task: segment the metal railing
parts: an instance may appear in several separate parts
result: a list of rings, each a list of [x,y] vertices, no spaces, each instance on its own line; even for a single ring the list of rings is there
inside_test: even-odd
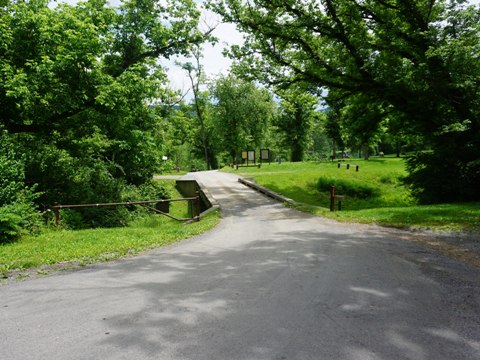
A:
[[[197,191],[197,196],[188,198],[163,199],[155,200],[139,201],[121,202],[107,203],[85,204],[63,205],[64,204],[55,203],[52,207],[55,218],[55,224],[59,226],[60,220],[60,209],[92,207],[122,206],[136,205],[140,205],[158,213],[178,221],[193,221],[191,220],[200,221],[200,197]],[[151,204],[168,203],[188,200],[189,208],[190,218],[179,218],[153,207],[147,205]]]

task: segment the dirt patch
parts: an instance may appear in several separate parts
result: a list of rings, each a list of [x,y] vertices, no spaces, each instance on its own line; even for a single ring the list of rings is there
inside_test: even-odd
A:
[[[19,282],[27,280],[32,280],[37,278],[46,276],[62,271],[69,271],[76,270],[84,268],[89,265],[82,264],[79,262],[66,262],[49,265],[44,265],[40,267],[18,270],[12,270],[7,273],[0,274],[0,285],[5,285],[10,283]]]
[[[472,233],[442,231],[420,230],[399,230],[389,229],[388,231],[394,232],[396,236],[402,240],[416,242],[426,247],[458,261],[475,267],[480,268],[480,233]]]

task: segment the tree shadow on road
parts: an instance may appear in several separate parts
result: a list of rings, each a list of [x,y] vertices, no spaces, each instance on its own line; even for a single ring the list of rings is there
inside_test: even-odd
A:
[[[109,330],[109,336],[100,341],[97,345],[123,348],[127,352],[133,351],[161,359],[475,359],[480,356],[480,315],[478,271],[446,262],[437,255],[414,244],[401,245],[374,231],[362,235],[340,230],[335,233],[323,230],[306,232],[295,231],[295,225],[302,219],[292,219],[292,231],[274,233],[271,238],[252,241],[234,249],[214,247],[202,242],[203,237],[193,240],[198,243],[190,252],[157,251],[140,260],[109,267],[105,270],[111,278],[145,279],[118,289],[120,293],[147,295],[147,300],[127,312],[105,314],[105,323]],[[158,280],[152,275],[160,272],[169,275]],[[462,281],[453,282],[459,274]],[[125,265],[129,269],[125,278]]]

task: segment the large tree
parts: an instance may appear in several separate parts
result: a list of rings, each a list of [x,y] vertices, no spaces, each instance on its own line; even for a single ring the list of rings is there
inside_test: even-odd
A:
[[[348,104],[361,94],[362,101],[372,104],[381,114],[389,111],[390,107],[403,115],[403,129],[411,133],[419,134],[433,151],[413,157],[409,163],[409,181],[418,196],[425,201],[473,199],[480,199],[480,103],[480,62],[478,58],[480,51],[480,13],[477,7],[464,7],[465,1],[419,0],[306,0],[302,1],[286,0],[281,1],[261,0],[211,0],[211,6],[227,21],[235,23],[245,35],[245,45],[231,49],[232,56],[242,59],[244,74],[247,69],[251,76],[276,85],[306,82],[319,91],[330,90],[327,100],[333,105],[338,101]],[[365,121],[374,123],[382,121],[382,116],[366,116]]]
[[[47,0],[34,0],[26,1],[4,0],[0,6],[0,126],[14,141],[22,146],[25,154],[26,181],[39,184],[38,189],[43,192],[42,200],[48,203],[55,201],[72,202],[95,200],[99,202],[116,196],[121,182],[140,184],[147,180],[158,167],[162,148],[159,126],[159,115],[154,105],[161,105],[166,93],[167,76],[157,60],[177,54],[187,55],[194,44],[202,42],[208,35],[196,30],[200,13],[193,0],[126,0],[117,8],[110,7],[106,0],[90,0],[73,5],[63,4],[52,8]]]
[[[211,92],[213,108],[212,123],[216,140],[217,148],[228,153],[233,164],[237,162],[239,151],[252,148],[254,149],[261,146],[265,137],[268,125],[274,116],[275,106],[272,96],[266,89],[256,87],[254,83],[242,80],[232,76],[221,76],[212,85]]]
[[[278,94],[282,99],[280,103],[279,113],[276,119],[275,124],[280,133],[282,145],[290,149],[290,153],[291,161],[295,162],[303,160],[304,156],[309,140],[308,134],[311,130],[318,105],[318,99],[314,96],[305,92],[303,89],[291,88],[284,91],[280,91]]]
[[[190,81],[193,94],[193,102],[192,104],[195,110],[196,117],[200,126],[200,137],[203,149],[203,154],[205,161],[205,166],[207,170],[211,169],[212,165],[209,160],[209,150],[207,145],[207,141],[205,125],[206,101],[209,96],[203,96],[200,87],[205,84],[206,78],[203,65],[201,64],[202,50],[200,46],[196,46],[192,53],[194,62],[179,63],[180,66],[186,71]]]

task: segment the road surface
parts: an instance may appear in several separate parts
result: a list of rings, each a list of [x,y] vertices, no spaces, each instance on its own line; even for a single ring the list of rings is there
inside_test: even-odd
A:
[[[399,240],[387,230],[368,226],[340,224],[289,209],[239,184],[235,176],[216,172],[195,173],[222,207],[223,220],[217,228],[206,234],[136,257],[0,287],[0,360],[50,359],[191,359],[200,360],[327,359],[375,360],[408,359],[430,360],[480,359],[480,271],[449,259],[411,242]]]

